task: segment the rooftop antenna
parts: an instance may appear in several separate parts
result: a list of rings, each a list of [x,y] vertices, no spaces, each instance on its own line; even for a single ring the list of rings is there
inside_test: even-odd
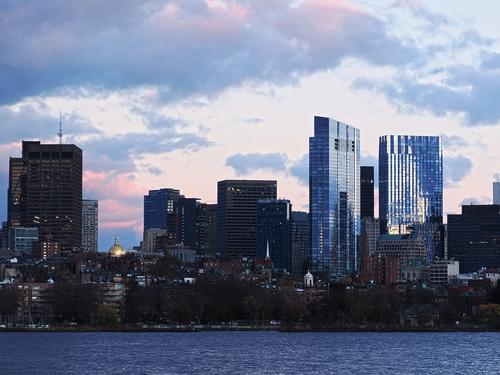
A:
[[[60,110],[59,130],[58,134],[59,140],[59,144],[62,145],[63,132],[62,129],[62,114]]]

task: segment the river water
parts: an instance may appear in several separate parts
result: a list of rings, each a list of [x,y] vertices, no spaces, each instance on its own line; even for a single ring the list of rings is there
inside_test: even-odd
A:
[[[249,374],[496,374],[500,373],[500,334],[494,333],[291,333],[269,332],[201,332],[197,333],[0,333],[0,375],[23,374],[51,375],[60,374]]]

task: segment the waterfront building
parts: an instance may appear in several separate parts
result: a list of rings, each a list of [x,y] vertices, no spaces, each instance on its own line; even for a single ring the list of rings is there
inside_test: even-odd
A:
[[[441,224],[443,208],[443,171],[441,138],[437,136],[421,136],[387,135],[379,138],[379,214],[381,222],[381,232],[392,234],[407,234],[409,226],[431,222]]]
[[[314,136],[309,138],[309,174],[312,256],[312,270],[328,273],[332,277],[349,275],[357,272],[359,264],[359,239],[361,227],[360,215],[360,133],[358,129],[330,118],[320,117],[314,117]]]
[[[267,250],[273,263],[274,268],[286,270],[290,272],[292,268],[292,259],[291,255],[292,247],[292,206],[289,200],[283,199],[265,199],[257,201],[256,242],[256,247],[257,257],[261,259],[265,259]]]
[[[23,227],[11,227],[9,232],[8,241],[8,246],[10,254],[14,256],[21,256],[23,255],[32,256],[36,250],[36,246],[39,238],[38,232],[38,228],[36,227],[27,228]]]
[[[500,181],[497,181],[493,182],[493,204],[497,204],[500,205]]]
[[[488,268],[500,268],[500,205],[462,205],[462,214],[449,214],[447,226],[448,238],[448,257],[460,261],[460,273],[468,273],[477,271],[483,267]]]
[[[87,252],[98,252],[98,200],[84,199],[82,201],[82,251]]]
[[[374,166],[361,166],[360,173],[360,210],[361,220],[366,217],[374,217]]]
[[[303,274],[309,267],[311,255],[311,246],[310,229],[309,214],[306,212],[296,211],[292,211],[292,244],[291,267],[290,272],[294,274]]]
[[[22,156],[18,158],[11,157],[9,164],[8,213],[8,227],[38,227],[39,236],[53,236],[53,239],[59,243],[63,251],[70,252],[81,249],[82,243],[82,150],[75,145],[69,144],[42,144],[38,141],[22,141]]]
[[[217,223],[217,251],[224,256],[239,257],[245,256],[256,257],[256,225],[257,201],[264,199],[276,199],[277,195],[277,182],[274,180],[224,180],[218,182]]]

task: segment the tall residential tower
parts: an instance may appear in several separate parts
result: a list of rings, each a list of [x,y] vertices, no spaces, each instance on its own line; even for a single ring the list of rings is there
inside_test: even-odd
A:
[[[98,252],[98,200],[84,199],[82,201],[82,250],[85,252]]]
[[[312,266],[315,271],[326,272],[333,276],[343,276],[357,272],[359,264],[360,206],[360,133],[358,129],[329,118],[321,117],[314,117],[314,136],[309,139],[309,175],[312,254]]]
[[[411,231],[413,225],[430,223],[441,224],[443,212],[443,162],[441,138],[437,136],[415,136],[387,135],[379,138],[379,214],[381,222],[381,231],[390,234],[405,234]]]

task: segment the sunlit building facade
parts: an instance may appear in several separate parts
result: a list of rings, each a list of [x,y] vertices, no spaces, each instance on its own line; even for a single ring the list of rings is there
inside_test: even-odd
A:
[[[311,230],[312,266],[315,271],[325,272],[332,276],[343,276],[357,272],[359,265],[360,208],[360,133],[358,129],[329,118],[321,117],[314,117],[314,136],[309,139],[309,171]]]
[[[434,223],[442,223],[443,203],[443,162],[441,138],[437,136],[403,136],[387,135],[379,138],[379,214],[381,221],[381,232],[392,234],[407,234],[415,224]]]

